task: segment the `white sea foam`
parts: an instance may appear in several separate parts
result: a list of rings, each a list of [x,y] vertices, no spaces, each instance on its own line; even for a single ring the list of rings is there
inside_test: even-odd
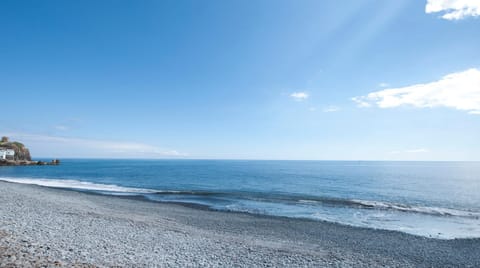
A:
[[[446,208],[437,207],[419,206],[415,206],[400,204],[376,201],[352,200],[353,201],[364,206],[380,209],[396,210],[398,211],[420,213],[433,215],[444,216],[471,217],[476,218],[480,218],[480,213],[476,212]]]
[[[159,191],[150,189],[146,189],[129,187],[125,187],[112,184],[102,184],[82,181],[74,180],[50,179],[23,178],[4,178],[0,177],[1,181],[24,184],[29,184],[50,187],[69,189],[85,190],[94,191],[110,192],[121,193],[133,193],[142,194],[155,193]]]
[[[254,201],[237,196],[232,202],[217,203],[213,200],[181,198],[181,196],[203,196],[207,198],[216,193],[197,191],[177,191],[145,189],[139,188],[74,180],[37,178],[22,178],[0,177],[0,181],[49,187],[100,192],[104,194],[115,195],[145,195],[158,201],[171,201],[206,205],[215,209],[291,217],[309,218],[334,222],[355,226],[374,228],[378,229],[395,230],[427,237],[434,237],[446,239],[480,237],[480,231],[478,223],[480,216],[479,211],[472,211],[447,208],[410,205],[377,201],[346,199],[324,198],[311,199],[305,198],[300,199],[294,198],[299,203],[307,206],[297,211],[298,207],[295,207],[295,202],[282,203],[282,200],[289,199],[284,197],[277,199],[267,199],[263,201]],[[176,195],[180,195],[178,199]]]

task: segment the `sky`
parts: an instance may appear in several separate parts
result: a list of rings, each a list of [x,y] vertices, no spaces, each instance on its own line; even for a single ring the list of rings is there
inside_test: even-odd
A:
[[[2,114],[0,118],[0,134],[25,143],[34,157],[85,158],[289,159],[333,160],[480,160],[480,0],[345,0],[305,1],[265,0],[251,1],[229,0],[146,0],[44,1],[2,0],[0,4],[0,87]]]

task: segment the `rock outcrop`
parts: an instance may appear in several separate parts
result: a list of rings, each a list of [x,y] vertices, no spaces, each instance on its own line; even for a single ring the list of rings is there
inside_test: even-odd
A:
[[[2,137],[0,141],[0,152],[2,152],[2,155],[0,155],[0,166],[32,166],[39,165],[37,166],[52,165],[59,165],[61,160],[55,159],[50,162],[40,161],[32,161],[29,149],[23,144],[19,142],[10,142],[8,137]],[[11,150],[13,150],[15,154],[11,154]]]
[[[0,148],[9,149],[14,150],[15,153],[14,160],[21,161],[31,161],[31,156],[28,148],[25,147],[25,145],[19,142],[10,142],[8,138],[3,136],[0,142]]]

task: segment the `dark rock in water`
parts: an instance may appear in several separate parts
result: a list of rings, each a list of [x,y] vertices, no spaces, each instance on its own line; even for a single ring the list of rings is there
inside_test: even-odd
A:
[[[59,165],[59,161],[53,161],[53,160],[50,162],[40,161],[36,161],[16,160],[0,159],[0,166],[36,166],[55,165]]]

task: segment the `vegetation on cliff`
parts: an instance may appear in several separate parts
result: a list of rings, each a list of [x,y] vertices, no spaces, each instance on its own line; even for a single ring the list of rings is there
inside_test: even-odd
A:
[[[1,138],[0,144],[0,148],[2,148],[14,150],[15,154],[15,160],[22,160],[31,161],[31,156],[29,150],[25,146],[25,145],[21,143],[16,141],[12,142],[9,141],[9,138],[5,136]]]

